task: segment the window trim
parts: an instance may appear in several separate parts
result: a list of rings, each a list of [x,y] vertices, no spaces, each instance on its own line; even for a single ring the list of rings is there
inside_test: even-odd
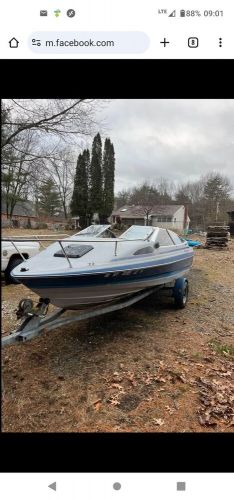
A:
[[[169,232],[167,228],[166,230],[173,244],[173,245],[177,245],[176,244],[172,238],[172,237]]]
[[[157,242],[158,241],[160,245],[160,247],[169,247],[173,245],[175,245],[175,244],[171,237],[166,228],[159,228],[158,234],[155,242]],[[165,232],[169,238],[170,241],[172,241],[172,244],[168,245],[160,243],[160,239],[159,241],[160,236],[160,231],[165,231]]]

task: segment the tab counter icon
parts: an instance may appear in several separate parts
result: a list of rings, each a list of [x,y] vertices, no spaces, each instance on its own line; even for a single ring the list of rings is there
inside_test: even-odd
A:
[[[188,46],[191,48],[197,48],[199,45],[199,39],[196,37],[192,37],[188,38]]]

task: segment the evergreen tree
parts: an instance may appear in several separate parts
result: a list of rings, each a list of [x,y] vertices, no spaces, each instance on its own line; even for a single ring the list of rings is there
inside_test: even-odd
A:
[[[215,202],[218,202],[228,198],[231,190],[230,181],[225,177],[219,174],[213,173],[215,174],[210,174],[206,183],[204,187],[204,196],[207,200],[211,200]]]
[[[39,190],[38,204],[39,214],[42,213],[40,214],[51,216],[55,215],[55,213],[61,209],[61,204],[59,194],[57,190],[56,186],[52,178],[49,178],[42,184]]]
[[[92,155],[90,169],[90,208],[89,206],[91,217],[95,213],[101,215],[103,211],[103,187],[102,164],[102,143],[100,134],[98,133],[94,138],[92,146]]]
[[[206,201],[206,207],[208,216],[213,220],[217,221],[219,217],[221,207],[224,202],[229,199],[231,190],[231,185],[229,180],[225,177],[218,173],[213,173],[209,175],[204,187],[204,197]]]
[[[114,188],[115,166],[115,158],[114,147],[109,138],[106,138],[104,147],[103,162],[103,202],[102,213],[103,219],[106,223],[107,218],[110,216],[113,209],[114,203]]]
[[[71,211],[72,215],[79,216],[80,218],[80,223],[81,227],[85,227],[87,222],[88,202],[88,180],[89,158],[89,150],[84,150],[84,152],[78,156],[75,178],[74,183],[74,188],[71,203]]]
[[[86,175],[87,189],[87,199],[86,214],[86,218],[85,223],[87,226],[89,225],[91,220],[90,207],[90,153],[89,149],[85,149],[83,153],[84,162]]]

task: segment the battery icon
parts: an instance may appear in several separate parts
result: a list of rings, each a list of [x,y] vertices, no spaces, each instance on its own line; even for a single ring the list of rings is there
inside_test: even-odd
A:
[[[185,10],[180,10],[180,17],[185,17]]]

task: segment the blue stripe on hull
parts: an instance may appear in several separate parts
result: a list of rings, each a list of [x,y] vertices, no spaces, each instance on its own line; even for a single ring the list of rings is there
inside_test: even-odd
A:
[[[38,277],[17,276],[17,279],[26,286],[31,289],[66,288],[94,286],[117,284],[121,284],[138,281],[143,281],[146,279],[154,279],[161,276],[168,275],[174,272],[189,268],[192,264],[193,256],[184,258],[172,263],[168,263],[163,265],[148,268],[134,269],[128,273],[125,271],[118,271],[114,272],[109,270],[108,272],[87,274],[86,275],[76,274],[78,275],[68,274],[61,276],[42,276]]]

